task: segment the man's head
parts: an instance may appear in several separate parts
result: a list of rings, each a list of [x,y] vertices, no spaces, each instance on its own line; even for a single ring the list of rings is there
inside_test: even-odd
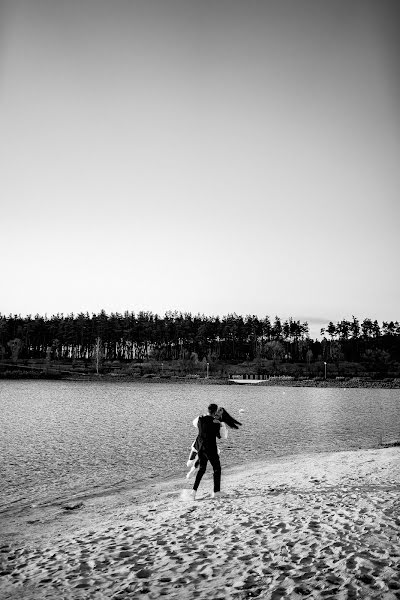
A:
[[[218,409],[218,405],[211,403],[208,407],[208,411],[211,416],[214,416]]]

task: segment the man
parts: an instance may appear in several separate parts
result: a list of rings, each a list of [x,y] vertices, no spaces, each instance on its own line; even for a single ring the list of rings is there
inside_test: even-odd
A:
[[[216,497],[220,494],[221,474],[221,469],[216,440],[221,438],[226,439],[228,434],[225,424],[220,422],[217,416],[218,407],[215,403],[208,406],[208,414],[203,416],[198,417],[193,421],[193,425],[198,428],[199,432],[195,444],[198,452],[199,468],[193,485],[192,496],[195,500],[197,490],[203,476],[206,471],[208,460],[213,468],[213,481],[214,485],[212,495],[212,497]]]

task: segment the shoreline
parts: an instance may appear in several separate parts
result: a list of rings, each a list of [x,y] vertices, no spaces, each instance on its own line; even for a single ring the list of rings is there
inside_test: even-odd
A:
[[[115,499],[124,497],[129,494],[135,503],[145,502],[148,495],[152,495],[154,490],[156,494],[165,493],[169,490],[176,490],[189,482],[186,478],[187,469],[183,469],[185,475],[172,474],[166,477],[160,476],[130,483],[125,480],[105,486],[97,486],[68,493],[59,496],[47,497],[40,499],[32,499],[22,498],[0,507],[0,519],[11,520],[15,518],[25,520],[28,525],[30,519],[37,520],[47,519],[47,514],[52,515],[68,507],[74,507],[78,504],[105,502],[113,503]],[[289,462],[300,461],[304,457],[315,458],[330,454],[335,455],[339,453],[367,452],[374,450],[382,450],[390,448],[400,448],[400,439],[384,442],[364,448],[358,447],[344,449],[324,450],[315,450],[309,453],[305,452],[290,454],[272,454],[268,457],[258,461],[242,462],[235,466],[223,466],[225,475],[242,474],[261,468],[269,468]],[[209,466],[206,477],[211,478]],[[193,475],[189,480],[190,486],[193,482]]]
[[[35,377],[22,376],[18,377],[0,377],[0,381],[41,381],[84,382],[139,383],[150,384],[159,383],[164,384],[201,385],[241,385],[261,387],[297,387],[359,389],[400,389],[400,379],[374,380],[366,381],[349,378],[349,379],[339,381],[330,379],[324,380],[303,379],[301,380],[271,379],[253,383],[251,379],[246,380],[246,384],[235,384],[233,380],[225,378],[200,378],[172,376],[170,377],[154,376],[150,377],[133,377],[129,375],[121,374],[106,375],[84,374],[79,374],[59,377],[42,375]]]
[[[274,600],[281,598],[383,598],[393,600],[400,597],[400,553],[398,548],[400,468],[399,448],[374,448],[289,456],[223,470],[222,488],[225,496],[218,500],[210,499],[212,476],[209,469],[199,489],[198,500],[190,501],[187,496],[193,482],[182,479],[152,484],[140,490],[127,490],[85,499],[82,506],[67,510],[60,505],[32,508],[27,514],[11,515],[2,520],[0,590],[4,599],[21,598],[136,598],[219,598],[238,599],[256,597]]]
[[[187,469],[184,469],[184,474],[180,475],[176,473],[166,477],[159,476],[137,481],[122,480],[108,485],[97,485],[91,488],[68,492],[58,496],[35,498],[22,497],[11,502],[0,506],[0,521],[10,521],[15,518],[27,524],[48,519],[64,510],[74,509],[80,504],[109,502],[113,503],[116,498],[124,498],[128,493],[135,503],[147,502],[146,497],[156,489],[156,494],[164,493],[181,487],[187,483],[186,477]],[[223,466],[225,475],[245,473],[261,467],[267,468],[302,459],[302,457],[317,457],[330,454],[334,455],[343,452],[350,452],[380,450],[400,447],[400,439],[393,440],[366,447],[356,447],[344,449],[318,450],[289,454],[278,454],[274,453],[267,457],[258,461],[241,462],[235,466]],[[205,477],[210,477],[210,466]],[[193,484],[193,475],[188,483]],[[0,523],[0,532],[3,530]]]
[[[400,389],[400,381],[369,381],[362,382],[346,381],[336,381],[332,380],[322,381],[304,380],[300,381],[276,380],[266,380],[259,383],[251,383],[251,379],[247,384],[238,384],[232,383],[232,380],[222,379],[206,379],[174,378],[168,379],[160,377],[144,378],[130,378],[129,376],[95,377],[88,376],[87,378],[61,379],[64,381],[90,381],[142,383],[150,384],[155,383],[169,384],[174,383],[185,385],[242,385],[258,387],[272,387],[276,386],[283,387],[304,387],[319,388],[368,389],[372,388],[377,389]]]

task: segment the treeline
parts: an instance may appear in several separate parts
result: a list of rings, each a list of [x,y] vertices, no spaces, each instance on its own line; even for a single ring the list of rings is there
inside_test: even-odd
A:
[[[162,317],[150,312],[131,312],[107,314],[102,310],[99,314],[55,315],[50,318],[39,316],[22,318],[18,315],[0,316],[0,351],[3,357],[44,358],[50,354],[52,358],[90,358],[100,347],[103,358],[110,360],[144,360],[152,358],[163,360],[181,359],[194,352],[201,358],[213,354],[224,360],[243,360],[265,351],[264,346],[269,342],[280,340],[295,342],[308,338],[309,333],[308,324],[291,319],[283,321],[277,316],[272,323],[268,317],[261,319],[255,316],[244,317],[233,314],[221,318],[202,315],[193,316],[189,313],[168,312]]]
[[[261,320],[256,316],[230,314],[221,318],[177,312],[168,312],[162,317],[150,312],[131,312],[107,314],[102,310],[99,314],[56,315],[49,318],[41,316],[0,315],[0,353],[3,360],[17,361],[30,359],[65,360],[108,361],[185,360],[233,363],[258,360],[271,360],[277,363],[328,361],[333,362],[343,361],[362,362],[382,372],[389,370],[400,360],[400,326],[398,322],[383,322],[381,326],[375,321],[366,318],[361,322],[354,316],[352,321],[342,320],[335,324],[331,321],[321,332],[324,337],[321,341],[309,338],[309,324],[291,318],[283,320],[277,316],[272,320],[267,316]]]
[[[398,321],[383,322],[381,328],[379,325],[377,320],[372,321],[369,317],[360,322],[356,317],[353,316],[351,321],[344,319],[335,324],[331,321],[326,328],[321,328],[321,335],[328,335],[331,339],[346,340],[363,338],[361,339],[379,338],[383,336],[400,336],[400,325]]]

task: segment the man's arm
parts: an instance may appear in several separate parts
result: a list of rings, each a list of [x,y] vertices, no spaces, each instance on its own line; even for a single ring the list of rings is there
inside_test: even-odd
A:
[[[193,421],[193,426],[196,428],[198,428],[198,423],[199,417],[196,417]]]

